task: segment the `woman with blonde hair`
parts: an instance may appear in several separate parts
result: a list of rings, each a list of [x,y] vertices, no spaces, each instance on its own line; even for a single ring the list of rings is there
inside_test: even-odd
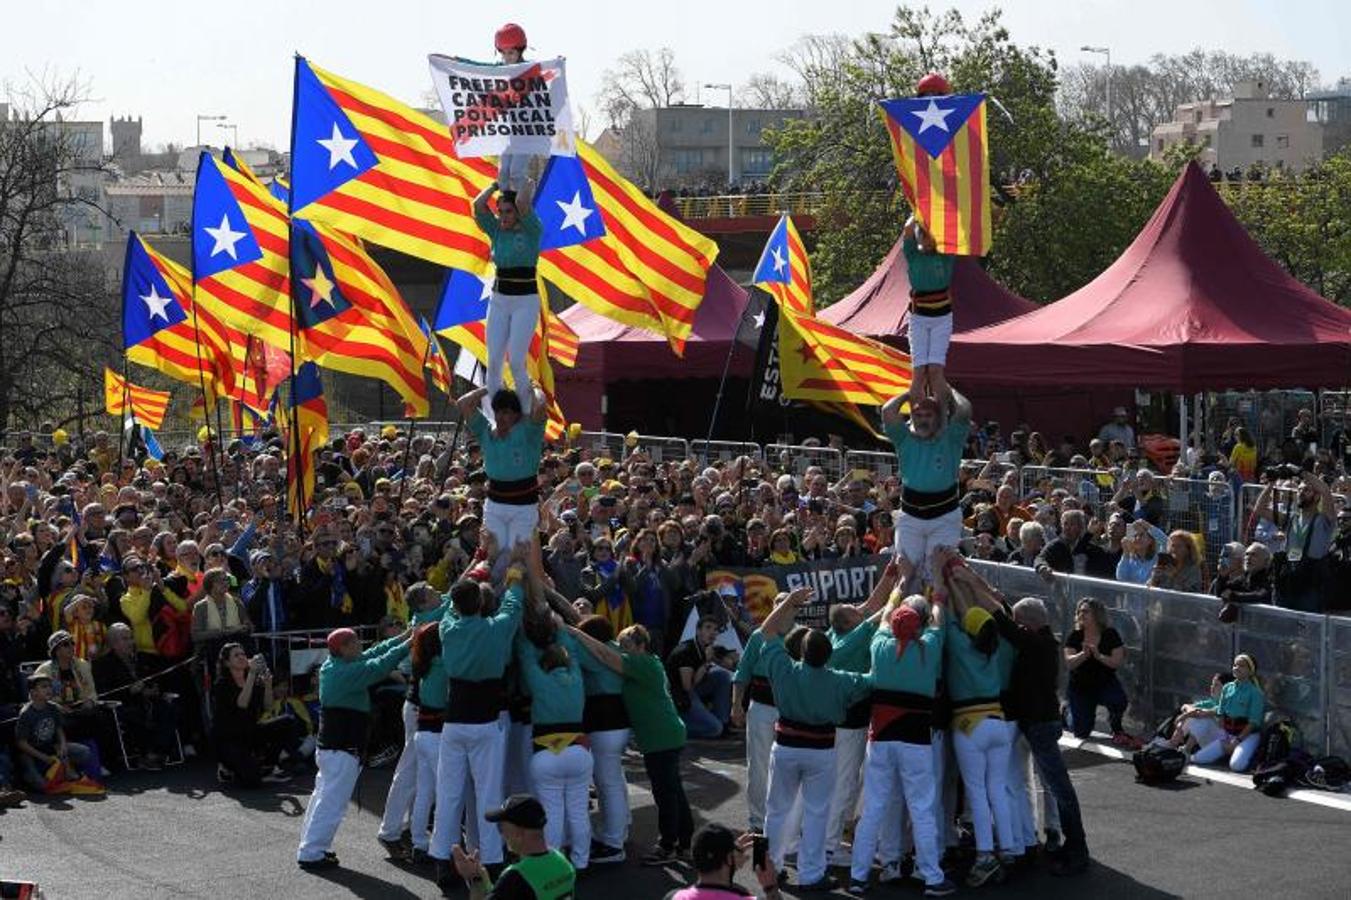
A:
[[[1184,530],[1175,530],[1167,536],[1167,554],[1159,554],[1149,581],[1151,586],[1177,591],[1199,593],[1203,591],[1203,578],[1202,571],[1203,555],[1200,542],[1195,535]]]
[[[1201,747],[1192,758],[1194,762],[1204,765],[1214,764],[1227,754],[1230,770],[1243,773],[1252,765],[1260,739],[1266,699],[1256,673],[1256,663],[1250,655],[1241,652],[1234,659],[1232,669],[1234,680],[1225,685],[1221,691],[1216,718],[1193,720],[1190,733]]]

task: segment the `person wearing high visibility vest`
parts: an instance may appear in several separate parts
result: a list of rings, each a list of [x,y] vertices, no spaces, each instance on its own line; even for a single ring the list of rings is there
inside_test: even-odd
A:
[[[531,795],[517,794],[507,798],[500,808],[490,810],[485,817],[487,821],[496,825],[504,842],[517,858],[494,882],[476,851],[467,852],[457,844],[452,849],[455,869],[468,885],[470,900],[572,900],[575,890],[576,874],[567,857],[557,850],[548,848],[543,832],[548,822],[544,806]]]

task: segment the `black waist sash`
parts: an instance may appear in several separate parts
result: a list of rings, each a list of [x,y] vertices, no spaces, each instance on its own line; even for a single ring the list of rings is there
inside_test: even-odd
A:
[[[506,689],[504,680],[499,678],[476,681],[451,678],[450,683],[450,698],[446,713],[446,722],[452,724],[482,724],[495,721],[505,706]]]
[[[937,518],[958,508],[960,497],[958,485],[954,483],[950,488],[933,492],[926,492],[902,486],[901,509],[907,515],[926,520]]]
[[[538,502],[539,494],[537,476],[531,476],[524,479],[508,481],[489,479],[487,487],[487,495],[489,500],[506,505],[533,505]]]
[[[533,265],[526,267],[509,267],[497,269],[494,286],[494,290],[498,293],[509,296],[521,296],[539,293],[536,278],[536,269]]]
[[[775,725],[775,742],[783,746],[808,749],[833,749],[835,745],[835,727],[833,723],[823,725],[796,721],[780,716]]]
[[[589,733],[622,729],[630,727],[630,719],[621,694],[591,694],[586,697],[583,715],[584,730]]]
[[[762,676],[752,676],[748,689],[748,695],[750,700],[760,704],[772,707],[776,705],[771,684],[767,678]]]
[[[871,696],[871,710],[869,739],[876,742],[901,742],[926,745],[931,743],[931,732],[933,721],[934,698],[920,694],[905,691],[874,689]]]
[[[912,315],[931,317],[939,317],[950,314],[952,310],[950,289],[945,288],[936,291],[922,292],[911,290],[910,295]]]

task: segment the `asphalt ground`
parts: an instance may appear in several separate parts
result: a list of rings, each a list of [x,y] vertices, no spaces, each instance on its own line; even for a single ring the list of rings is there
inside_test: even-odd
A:
[[[86,898],[331,898],[336,897],[423,898],[439,896],[430,874],[388,861],[374,839],[390,769],[367,771],[359,783],[360,808],[352,806],[334,844],[343,866],[323,873],[302,873],[293,862],[299,827],[311,784],[308,779],[261,791],[221,792],[209,763],[194,762],[157,773],[130,772],[116,777],[106,798],[37,799],[0,815],[0,878],[36,880],[51,900]],[[1252,790],[1186,776],[1168,789],[1136,785],[1130,765],[1082,750],[1066,752],[1083,809],[1094,863],[1084,876],[1059,880],[1038,869],[1019,874],[1002,885],[961,891],[960,896],[1112,898],[1351,898],[1351,813],[1288,799],[1271,799]],[[686,783],[696,819],[740,826],[746,821],[743,750],[737,742],[695,742],[686,750]],[[578,898],[658,898],[693,877],[685,867],[644,868],[632,862],[598,869],[579,885]],[[634,821],[629,852],[635,859],[655,838],[654,811],[639,757],[627,758]],[[919,886],[874,888],[869,897],[920,897]],[[743,869],[739,881],[749,886],[752,876]]]

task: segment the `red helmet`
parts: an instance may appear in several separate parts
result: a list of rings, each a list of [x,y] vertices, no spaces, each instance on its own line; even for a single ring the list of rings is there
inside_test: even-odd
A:
[[[928,73],[917,82],[916,91],[916,96],[937,95],[944,95],[952,93],[952,88],[949,82],[941,75],[937,73]]]
[[[498,51],[513,50],[524,50],[527,45],[526,35],[522,27],[514,23],[507,23],[497,30],[495,37],[495,47]]]

